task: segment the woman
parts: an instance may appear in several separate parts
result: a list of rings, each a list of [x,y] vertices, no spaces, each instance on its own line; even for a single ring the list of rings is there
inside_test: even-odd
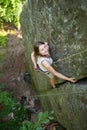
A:
[[[51,57],[50,56],[49,50],[49,46],[47,42],[37,42],[34,46],[34,50],[31,54],[31,57],[34,67],[35,70],[39,69],[42,73],[46,74],[50,79],[50,82],[53,88],[57,88],[59,86],[56,86],[55,81],[55,76],[64,80],[71,81],[69,82],[75,83],[76,82],[75,78],[70,78],[56,71],[52,66],[53,61]]]

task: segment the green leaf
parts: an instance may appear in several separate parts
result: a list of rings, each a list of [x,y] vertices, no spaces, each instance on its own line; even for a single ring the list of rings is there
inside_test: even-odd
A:
[[[50,120],[48,119],[46,119],[42,122],[46,124],[50,122]]]
[[[27,122],[26,124],[29,128],[30,126],[31,128],[32,124],[31,122]]]
[[[38,128],[35,129],[37,130],[44,130],[40,127]]]
[[[23,124],[21,128],[21,130],[27,130],[25,124]]]
[[[55,118],[51,116],[47,117],[51,120],[53,120]]]
[[[47,117],[48,119],[48,111],[47,111],[43,113],[41,121],[42,119],[42,121],[45,120]]]
[[[38,115],[38,121],[40,121],[42,117],[43,113],[41,111]]]
[[[28,122],[26,123],[27,129],[28,130],[33,130],[35,126],[32,122]]]

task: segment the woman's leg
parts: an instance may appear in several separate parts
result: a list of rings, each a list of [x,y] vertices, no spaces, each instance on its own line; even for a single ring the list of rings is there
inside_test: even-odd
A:
[[[51,78],[50,77],[50,82],[53,88],[57,87],[55,85],[55,77]]]

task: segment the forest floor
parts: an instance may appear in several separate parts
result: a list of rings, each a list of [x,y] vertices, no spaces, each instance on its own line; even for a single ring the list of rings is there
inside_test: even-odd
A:
[[[5,90],[12,93],[12,95],[16,98],[20,100],[21,96],[25,96],[29,97],[31,92],[31,85],[25,82],[24,79],[24,75],[27,69],[26,57],[25,57],[24,53],[24,49],[22,37],[21,33],[16,29],[12,27],[5,26],[4,31],[6,31],[7,35],[7,40],[6,47],[4,48],[0,48],[0,52],[3,51],[1,52],[5,51],[6,53],[1,63],[0,64],[0,72],[1,70],[3,74],[4,75],[0,76],[0,84],[3,84],[5,86],[4,90]]]

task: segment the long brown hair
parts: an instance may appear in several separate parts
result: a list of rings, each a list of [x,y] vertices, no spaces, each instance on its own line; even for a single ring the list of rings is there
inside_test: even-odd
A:
[[[39,46],[46,43],[39,41],[35,43],[37,44],[34,45],[34,52],[35,56],[37,56],[41,55],[39,52]]]

